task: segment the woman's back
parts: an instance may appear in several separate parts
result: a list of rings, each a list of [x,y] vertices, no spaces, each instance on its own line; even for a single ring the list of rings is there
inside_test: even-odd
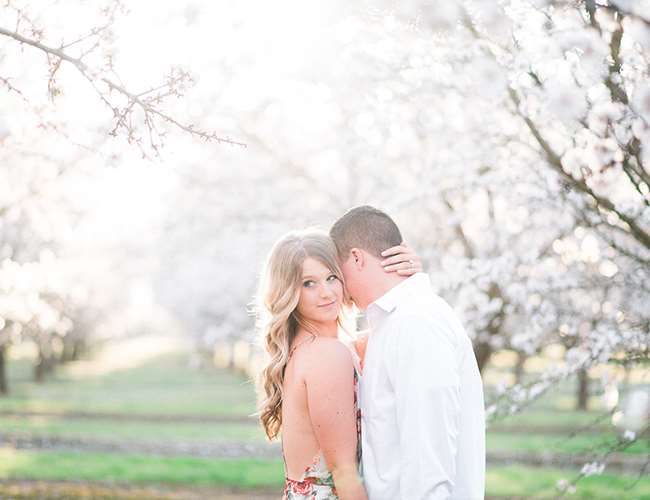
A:
[[[308,370],[312,361],[313,352],[304,352],[316,346],[302,344],[294,346],[288,363],[286,367],[283,388],[282,415],[282,445],[286,468],[286,474],[287,478],[300,479],[305,469],[320,452],[320,447],[313,430],[307,401],[306,370]],[[311,344],[319,339],[310,339],[305,342]]]
[[[315,498],[322,499],[337,498],[331,469],[335,469],[340,464],[354,464],[355,475],[358,457],[357,437],[360,425],[356,401],[357,374],[353,364],[352,354],[346,346],[336,339],[317,337],[298,340],[292,347],[290,358],[285,370],[282,409],[282,442],[286,473],[285,498]]]

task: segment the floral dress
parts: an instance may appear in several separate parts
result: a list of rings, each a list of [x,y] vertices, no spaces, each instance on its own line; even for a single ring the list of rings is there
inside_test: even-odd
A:
[[[322,452],[319,452],[314,458],[312,462],[305,470],[300,480],[285,478],[285,485],[282,500],[338,500],[338,496],[336,490],[332,474],[328,469]],[[359,377],[356,365],[355,367],[354,376],[354,404],[356,415],[357,439],[357,461],[360,469],[361,459],[361,414],[358,403]]]

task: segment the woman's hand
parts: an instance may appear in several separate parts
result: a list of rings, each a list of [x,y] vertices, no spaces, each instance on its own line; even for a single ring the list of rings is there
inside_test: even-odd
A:
[[[395,246],[383,251],[381,254],[384,259],[381,264],[386,272],[397,272],[397,274],[404,276],[410,276],[423,270],[421,259],[407,244],[403,243],[401,245]]]

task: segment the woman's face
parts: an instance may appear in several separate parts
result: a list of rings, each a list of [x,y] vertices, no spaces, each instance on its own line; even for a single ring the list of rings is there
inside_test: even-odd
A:
[[[336,321],[342,303],[343,293],[343,287],[341,281],[333,274],[331,270],[318,260],[309,257],[304,260],[302,271],[302,279],[300,287],[300,295],[297,310],[300,315],[311,322],[325,322]]]

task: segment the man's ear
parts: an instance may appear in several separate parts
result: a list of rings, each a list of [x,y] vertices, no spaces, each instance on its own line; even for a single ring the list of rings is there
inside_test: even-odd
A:
[[[361,270],[365,265],[365,255],[362,249],[356,248],[352,248],[350,251],[350,257],[352,264],[357,270]]]

